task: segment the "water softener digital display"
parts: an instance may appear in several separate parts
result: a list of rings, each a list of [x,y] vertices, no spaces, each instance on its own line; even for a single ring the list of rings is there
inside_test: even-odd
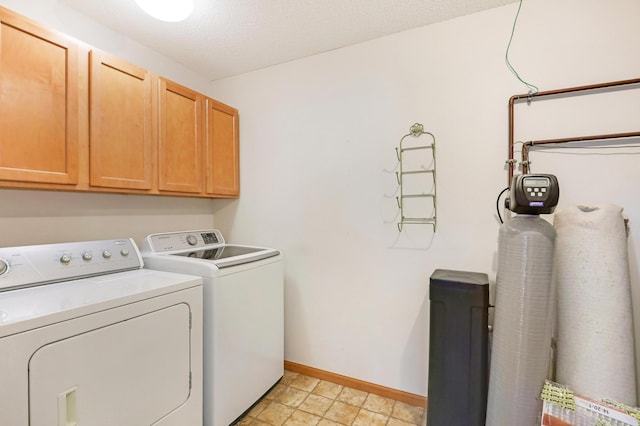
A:
[[[528,173],[523,175],[517,175],[513,177],[510,189],[510,195],[506,202],[506,207],[513,212],[521,214],[547,214],[552,213],[558,203],[559,195],[559,188],[557,178],[553,175],[547,174],[533,175]]]

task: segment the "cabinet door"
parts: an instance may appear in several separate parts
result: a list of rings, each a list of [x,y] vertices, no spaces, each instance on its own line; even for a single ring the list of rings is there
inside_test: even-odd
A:
[[[152,76],[148,71],[100,51],[91,50],[90,58],[90,185],[100,187],[150,190],[154,182],[153,177],[154,129],[156,124],[152,112]]]
[[[238,134],[239,122],[238,110],[211,99],[206,99],[206,193],[212,195],[218,195],[236,198],[239,194],[239,138]]]
[[[0,180],[65,184],[76,184],[78,180],[78,97],[79,82],[78,73],[78,45],[70,39],[40,27],[0,7]]]
[[[202,156],[204,135],[204,96],[196,92],[165,79],[161,78],[159,102],[160,113],[159,132],[159,191],[175,191],[193,193],[201,193],[203,189],[203,160]]]

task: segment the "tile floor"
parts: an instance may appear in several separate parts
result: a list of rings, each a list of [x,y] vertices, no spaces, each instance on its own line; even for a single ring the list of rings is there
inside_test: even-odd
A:
[[[235,426],[256,426],[261,425],[282,426],[414,426],[423,424],[424,409],[380,396],[349,388],[333,383],[292,372],[285,371],[283,379],[249,411],[246,415],[237,422]]]

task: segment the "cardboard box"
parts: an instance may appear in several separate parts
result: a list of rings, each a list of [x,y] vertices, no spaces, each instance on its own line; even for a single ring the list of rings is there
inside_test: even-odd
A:
[[[543,401],[542,426],[640,426],[640,409],[633,407],[629,407],[611,400],[598,400],[574,394],[570,388],[547,380],[541,393],[541,397]]]

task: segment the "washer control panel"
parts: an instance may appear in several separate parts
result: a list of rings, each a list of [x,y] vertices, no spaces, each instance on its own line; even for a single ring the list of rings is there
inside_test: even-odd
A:
[[[141,248],[143,252],[151,251],[154,252],[165,252],[177,250],[193,249],[206,246],[217,245],[224,245],[225,242],[220,231],[213,229],[203,230],[165,233],[149,235],[143,242]]]
[[[137,247],[132,239],[106,240],[25,246],[0,248],[0,292],[19,287],[46,284],[92,276],[102,275],[122,271],[142,268],[143,262]]]

